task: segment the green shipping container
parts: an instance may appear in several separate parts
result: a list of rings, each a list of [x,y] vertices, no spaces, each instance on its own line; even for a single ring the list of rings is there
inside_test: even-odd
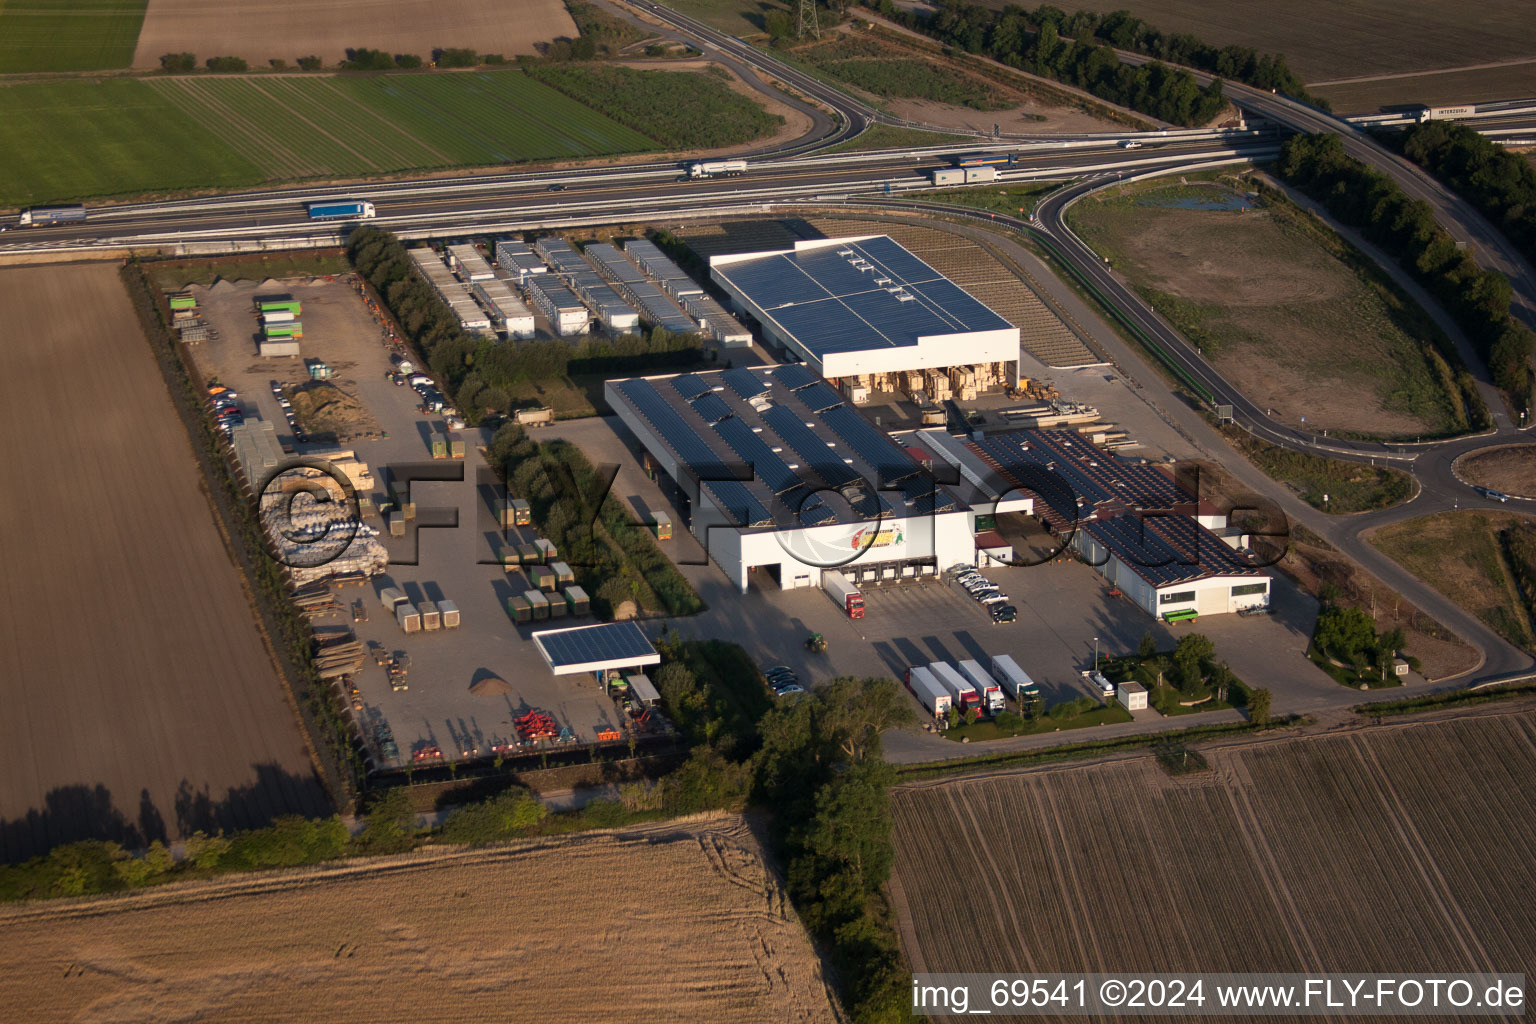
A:
[[[298,300],[286,299],[272,299],[258,301],[258,311],[262,313],[287,311],[297,316],[301,314],[301,304]]]
[[[302,324],[298,322],[293,323],[265,325],[263,329],[266,339],[302,339]]]
[[[448,439],[442,435],[433,435],[430,442],[431,457],[434,459],[442,459],[448,457]]]
[[[179,310],[190,310],[195,309],[197,304],[195,297],[188,295],[172,295],[169,300],[170,309],[174,311]]]
[[[451,458],[458,459],[464,459],[466,451],[465,443],[462,437],[457,434],[450,434],[448,435],[449,453]]]

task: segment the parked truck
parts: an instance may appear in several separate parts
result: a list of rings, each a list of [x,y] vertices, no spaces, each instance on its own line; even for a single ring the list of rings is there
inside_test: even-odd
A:
[[[981,697],[982,708],[990,715],[995,714],[1004,708],[1005,704],[1002,686],[976,660],[963,660],[958,663],[959,670],[976,688]]]
[[[865,612],[864,601],[859,589],[840,572],[825,569],[822,574],[822,585],[833,601],[841,607],[849,619],[863,619]]]
[[[85,221],[87,217],[87,210],[82,204],[45,207],[35,207],[21,212],[18,217],[18,227],[53,225],[54,224]]]
[[[944,662],[930,664],[929,669],[952,697],[952,706],[963,715],[974,707],[979,712],[984,710],[980,693],[956,668]]]
[[[999,680],[1008,694],[1023,709],[1029,703],[1040,699],[1041,693],[1039,686],[1018,665],[1009,655],[995,655],[990,658],[992,675]]]
[[[927,667],[915,666],[909,668],[906,674],[906,685],[926,710],[936,718],[942,720],[947,714],[952,705],[953,699],[948,691]]]
[[[322,221],[356,219],[373,219],[376,215],[374,203],[362,201],[328,201],[330,202],[310,203],[307,208],[311,221]]]
[[[689,177],[695,179],[707,178],[719,176],[731,177],[745,174],[748,169],[747,161],[739,159],[733,160],[703,161],[690,164],[688,168]]]
[[[518,424],[524,426],[547,426],[554,422],[554,413],[552,407],[545,407],[527,408],[515,410],[513,414],[514,421]]]

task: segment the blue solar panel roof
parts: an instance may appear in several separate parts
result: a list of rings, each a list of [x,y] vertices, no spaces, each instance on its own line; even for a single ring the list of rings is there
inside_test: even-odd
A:
[[[814,355],[879,348],[915,345],[920,337],[975,331],[1011,329],[1004,319],[885,235],[788,253],[774,253],[714,266],[713,272],[739,290]]]
[[[552,667],[559,668],[620,661],[628,661],[633,664],[654,663],[659,660],[655,648],[636,622],[621,622],[534,633],[533,637]]]
[[[886,435],[874,428],[865,418],[852,408],[845,405],[829,409],[822,413],[822,419],[862,460],[874,467],[878,475],[877,484],[882,490],[920,472],[919,467],[912,457]]]
[[[801,485],[802,480],[752,427],[741,419],[734,417],[715,424],[715,429],[730,447],[733,452],[752,467],[756,476],[761,479],[777,494],[784,494]]]
[[[822,379],[819,375],[803,363],[791,363],[776,368],[772,373],[773,378],[790,390],[794,390],[805,387]]]
[[[720,377],[738,396],[745,400],[756,396],[769,390],[769,385],[765,383],[756,375],[746,368],[738,368],[723,372]]]
[[[1085,532],[1107,548],[1122,562],[1154,586],[1159,588],[1212,575],[1261,575],[1259,571],[1220,539],[1187,516],[1142,516],[1124,514],[1085,525]]]
[[[733,415],[731,409],[720,396],[713,393],[705,393],[691,403],[693,408],[705,422],[713,425],[717,424]]]
[[[686,399],[691,400],[711,391],[712,387],[696,374],[690,373],[673,378],[671,386]]]
[[[814,413],[821,413],[843,404],[843,399],[832,387],[823,381],[818,381],[810,385],[794,392],[796,398]]]
[[[735,522],[749,527],[768,526],[773,524],[773,518],[768,508],[751,490],[746,483],[732,480],[705,481],[701,485],[715,501]]]
[[[824,440],[802,421],[800,414],[784,406],[775,406],[764,413],[763,419],[806,464],[831,487],[838,488],[862,480],[861,476],[832,451]]]

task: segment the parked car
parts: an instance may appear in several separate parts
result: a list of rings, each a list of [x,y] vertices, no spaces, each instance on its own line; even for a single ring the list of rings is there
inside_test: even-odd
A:
[[[1009,623],[1016,621],[1017,613],[1016,607],[1010,604],[989,606],[994,624]]]
[[[795,694],[806,693],[805,689],[798,684],[792,683],[774,690],[776,696],[783,697]]]
[[[977,599],[984,605],[991,605],[1004,604],[1008,603],[1009,599],[1007,594],[995,590],[990,593]]]

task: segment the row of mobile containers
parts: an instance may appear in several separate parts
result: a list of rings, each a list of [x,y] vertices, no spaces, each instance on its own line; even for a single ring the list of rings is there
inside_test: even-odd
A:
[[[414,248],[408,250],[408,254],[424,277],[453,312],[464,330],[485,332],[491,330],[491,322],[488,316],[474,300],[467,285],[456,278],[435,251],[429,248]]]
[[[550,564],[558,559],[558,548],[546,538],[536,537],[532,543],[510,544],[501,550],[501,561],[506,571],[511,572],[514,567],[522,566],[526,567]]]
[[[936,718],[943,718],[952,707],[963,714],[973,707],[983,714],[993,715],[1004,709],[1004,692],[1022,706],[1040,697],[1040,689],[1010,656],[999,655],[990,657],[990,671],[975,660],[963,660],[954,665],[944,662],[910,667],[906,675],[906,685],[927,711]]]
[[[519,624],[564,617],[583,617],[590,614],[590,598],[580,586],[569,585],[560,593],[550,593],[537,589],[529,589],[520,596],[516,595],[506,598],[507,613]]]
[[[523,241],[512,239],[502,239],[497,241],[495,248],[496,261],[501,271],[513,279],[520,285],[526,285],[528,277],[547,274],[548,266]]]
[[[386,610],[393,613],[400,628],[407,634],[423,631],[458,628],[461,623],[461,614],[455,603],[447,600],[431,601],[425,600],[413,605],[397,588],[382,588],[379,597]]]
[[[546,260],[568,287],[596,312],[603,325],[611,331],[619,334],[639,327],[640,314],[619,295],[567,241],[555,236],[547,236],[536,240],[534,250]]]
[[[448,458],[461,459],[465,457],[465,443],[462,436],[456,432],[449,432],[445,434],[437,433],[432,434],[429,443],[432,459],[444,459]]]

